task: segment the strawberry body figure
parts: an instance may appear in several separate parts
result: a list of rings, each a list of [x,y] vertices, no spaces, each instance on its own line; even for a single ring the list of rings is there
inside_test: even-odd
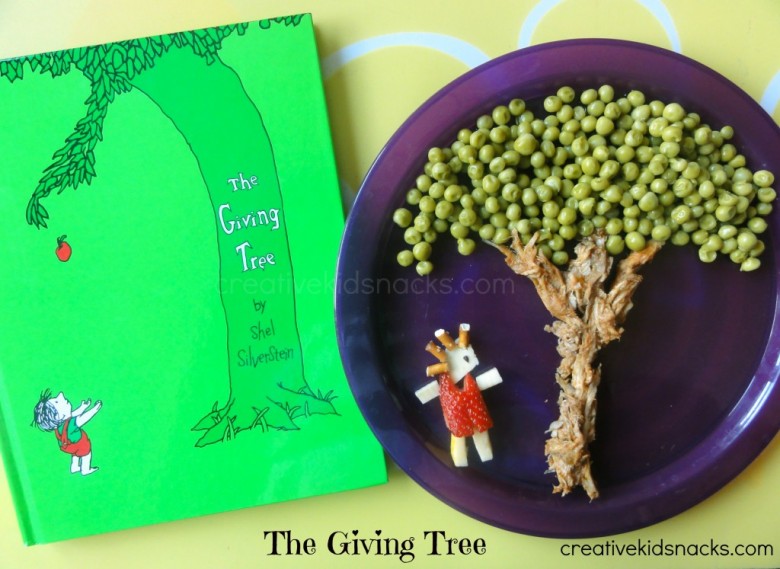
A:
[[[481,392],[474,378],[470,373],[465,376],[462,389],[457,386],[447,372],[439,375],[438,379],[440,390],[440,401],[446,426],[455,437],[466,437],[473,436],[475,432],[485,432],[493,426],[493,422],[488,410]]]
[[[443,347],[440,347],[433,342],[429,342],[425,349],[440,362],[426,367],[426,376],[437,378],[414,392],[421,402],[425,403],[439,397],[445,424],[451,434],[450,452],[455,466],[461,467],[468,465],[466,441],[470,436],[482,462],[491,460],[493,456],[488,430],[494,425],[483,397],[482,391],[503,382],[498,370],[492,368],[474,377],[471,372],[479,365],[479,361],[469,341],[470,325],[461,324],[459,328],[458,340],[453,339],[444,329],[436,330],[435,335]],[[462,388],[458,385],[462,381]]]

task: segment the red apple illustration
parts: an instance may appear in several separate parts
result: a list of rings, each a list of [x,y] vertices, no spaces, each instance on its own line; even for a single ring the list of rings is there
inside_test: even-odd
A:
[[[57,247],[55,253],[59,260],[63,262],[67,262],[70,258],[72,253],[72,249],[70,245],[66,240],[67,236],[62,234],[57,240]]]

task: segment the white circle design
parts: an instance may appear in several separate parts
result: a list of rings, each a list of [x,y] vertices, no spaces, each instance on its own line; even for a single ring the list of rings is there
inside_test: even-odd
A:
[[[419,32],[400,32],[364,39],[344,47],[321,60],[321,67],[323,78],[327,79],[346,64],[371,52],[390,47],[423,47],[439,51],[463,63],[469,68],[473,68],[489,60],[488,55],[464,40],[443,34]]]
[[[769,82],[761,97],[760,104],[765,111],[771,115],[772,115],[780,102],[780,71],[778,71]]]
[[[522,48],[530,46],[532,37],[538,25],[548,12],[565,0],[540,0],[531,10],[522,24],[518,40],[518,47]],[[634,0],[648,10],[663,27],[674,51],[680,53],[682,52],[680,39],[671,14],[661,0]]]

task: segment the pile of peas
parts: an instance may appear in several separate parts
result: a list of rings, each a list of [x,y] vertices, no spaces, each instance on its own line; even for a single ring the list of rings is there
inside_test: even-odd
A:
[[[771,212],[776,195],[773,174],[766,170],[751,171],[732,141],[734,131],[728,126],[715,130],[679,104],[650,100],[636,89],[617,99],[612,85],[576,92],[566,85],[543,100],[544,118],[537,118],[522,99],[514,99],[477,119],[475,128],[463,128],[449,147],[429,149],[424,170],[406,195],[406,206],[395,210],[392,220],[404,230],[404,241],[408,246],[398,253],[397,262],[404,267],[414,264],[420,276],[432,272],[432,245],[440,235],[448,233],[457,240],[457,250],[465,256],[472,253],[478,240],[506,243],[515,229],[525,245],[538,232],[539,251],[557,265],[568,264],[567,242],[601,231],[606,235],[606,250],[613,255],[644,249],[649,239],[681,245],[695,243],[701,261],[713,262],[720,253],[739,265],[744,272],[758,269],[765,245],[760,236],[768,229],[764,217]]]

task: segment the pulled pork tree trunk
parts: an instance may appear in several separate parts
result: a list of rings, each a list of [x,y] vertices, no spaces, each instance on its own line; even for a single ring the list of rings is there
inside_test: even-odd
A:
[[[560,417],[551,424],[545,450],[550,470],[556,474],[558,482],[553,491],[564,495],[581,485],[591,499],[598,497],[598,491],[591,474],[590,443],[595,439],[596,393],[600,378],[600,366],[595,363],[599,350],[611,341],[619,339],[623,331],[621,325],[632,306],[631,298],[642,278],[637,273],[638,269],[651,260],[660,248],[660,243],[651,240],[646,248],[630,254],[618,264],[615,276],[608,290],[606,282],[614,261],[605,248],[606,236],[600,232],[582,239],[575,248],[576,258],[570,262],[568,269],[562,272],[537,250],[537,234],[524,246],[515,231],[511,247],[500,246],[508,265],[514,272],[530,279],[545,307],[556,320],[544,329],[558,337],[557,351],[562,358],[555,375],[561,390],[558,401]]]

